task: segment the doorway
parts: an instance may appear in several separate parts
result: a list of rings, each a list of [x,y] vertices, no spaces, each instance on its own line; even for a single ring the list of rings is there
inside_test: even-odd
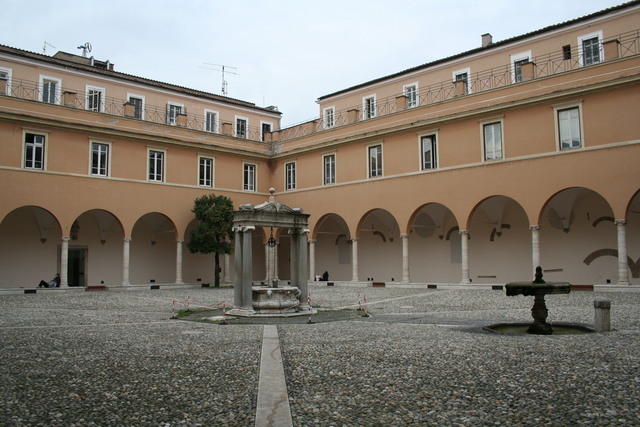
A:
[[[82,287],[86,286],[87,248],[69,248],[68,253],[68,286]]]

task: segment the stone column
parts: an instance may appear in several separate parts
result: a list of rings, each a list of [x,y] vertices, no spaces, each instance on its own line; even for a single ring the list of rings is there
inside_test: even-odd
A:
[[[626,226],[625,228],[626,220],[624,219],[616,219],[615,222],[617,229],[618,260],[618,285],[629,285],[628,264],[627,258],[628,258],[627,252],[626,235]]]
[[[230,254],[224,254],[224,282],[226,283],[230,283],[231,281],[230,266]]]
[[[60,287],[68,287],[68,249],[70,237],[66,236],[62,238],[61,248],[60,269]]]
[[[242,275],[243,247],[242,249],[243,234],[240,228],[236,227],[234,230],[235,236],[234,259],[234,266],[235,270],[234,281],[234,308],[241,308],[243,303]]]
[[[306,306],[308,294],[308,280],[309,274],[308,267],[309,269],[308,258],[308,248],[307,241],[308,243],[307,233],[310,231],[305,229],[300,231],[297,238],[298,242],[297,244],[298,252],[297,265],[298,263],[298,283],[297,285],[301,293],[299,299],[302,306]]]
[[[123,260],[122,283],[123,286],[129,286],[130,284],[129,274],[130,252],[130,246],[131,238],[125,237],[123,240]]]
[[[268,285],[270,283],[272,279],[271,265],[271,253],[270,248],[267,242],[264,243],[265,253],[265,281]]]
[[[182,268],[183,246],[183,241],[181,240],[177,240],[176,243],[176,284],[183,284],[182,273]]]
[[[279,280],[278,258],[279,243],[277,240],[276,244],[273,249],[274,263],[274,272],[273,272],[275,280]]]
[[[358,280],[358,240],[357,238],[353,238],[351,239],[352,245],[352,281],[357,282]]]
[[[298,256],[298,240],[297,238],[298,230],[291,229],[289,230],[290,240],[290,277],[291,285],[294,286],[299,282],[298,273],[298,262],[297,264]]]
[[[469,234],[467,230],[460,230],[461,246],[461,270],[462,274],[461,283],[470,283],[469,271],[468,254],[468,236]]]
[[[410,280],[409,261],[409,257],[408,234],[402,234],[400,235],[402,242],[402,283],[408,283]]]
[[[256,228],[252,226],[243,227],[242,274],[242,307],[249,310],[253,310],[252,301],[252,232]]]
[[[314,239],[309,239],[309,280],[313,282],[315,279],[315,246],[316,240]]]
[[[532,271],[535,277],[535,271],[536,267],[540,266],[540,253],[539,232],[540,228],[539,225],[531,225],[529,228],[531,232],[532,256]]]

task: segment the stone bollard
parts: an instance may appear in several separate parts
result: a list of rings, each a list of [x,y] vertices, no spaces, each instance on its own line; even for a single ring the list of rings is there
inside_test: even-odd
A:
[[[610,317],[610,313],[611,301],[601,298],[596,298],[594,301],[595,314],[594,315],[594,328],[596,332],[605,332],[611,330]]]

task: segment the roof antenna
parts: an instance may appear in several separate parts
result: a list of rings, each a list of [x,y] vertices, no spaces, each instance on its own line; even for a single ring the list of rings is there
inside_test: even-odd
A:
[[[55,46],[49,43],[45,40],[43,46],[43,55],[46,55],[46,50],[47,46],[52,48],[54,49],[58,49]]]
[[[238,71],[236,67],[226,65],[209,63],[202,63],[206,66],[201,68],[207,69],[221,72],[222,80],[221,88],[221,92],[223,96],[228,96],[228,84],[225,78],[225,74],[240,75],[235,71]],[[216,68],[210,68],[214,66]],[[228,70],[231,69],[232,71]]]
[[[77,47],[77,49],[82,49],[82,56],[86,58],[87,57],[87,53],[90,53],[92,50],[92,44],[91,46],[90,42],[86,42],[85,44]]]

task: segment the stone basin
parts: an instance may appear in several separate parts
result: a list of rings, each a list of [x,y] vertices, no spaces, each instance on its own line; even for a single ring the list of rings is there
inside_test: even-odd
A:
[[[512,282],[505,285],[506,293],[507,296],[514,296],[519,295],[530,296],[552,294],[565,294],[570,293],[571,287],[570,283],[566,282],[549,282],[538,284],[540,283],[526,282]]]
[[[274,287],[258,286],[252,286],[252,302],[253,308],[256,313],[267,313],[278,314],[290,312],[295,312],[300,304],[299,299],[300,292],[299,288],[291,286]]]

